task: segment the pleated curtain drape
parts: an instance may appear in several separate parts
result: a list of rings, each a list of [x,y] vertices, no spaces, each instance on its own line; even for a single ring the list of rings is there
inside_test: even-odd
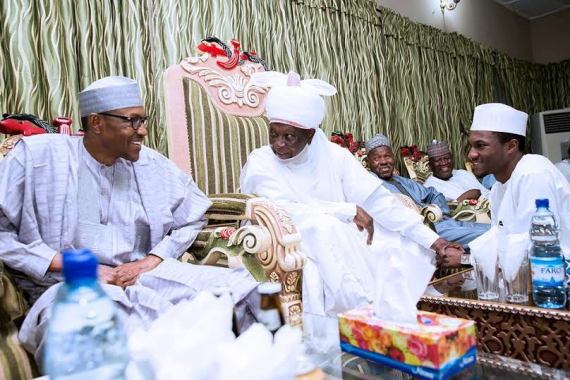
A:
[[[139,80],[150,119],[147,145],[167,154],[162,83],[162,74],[167,67],[196,52],[193,48],[205,36],[216,36],[223,40],[235,38],[241,41],[243,50],[253,50],[268,63],[271,69],[282,71],[297,70],[303,77],[324,79],[336,86],[339,92],[327,101],[329,110],[322,126],[325,132],[337,131],[352,132],[357,139],[366,139],[378,132],[386,133],[395,146],[416,144],[422,149],[433,138],[449,140],[459,166],[465,161],[466,137],[474,107],[481,103],[496,101],[504,102],[529,113],[570,106],[570,61],[546,65],[524,62],[494,51],[462,36],[410,21],[388,9],[376,10],[374,0],[9,0],[0,2],[0,113],[34,113],[47,120],[59,115],[72,115],[75,129],[79,127],[77,93],[91,82],[106,75],[124,75]]]

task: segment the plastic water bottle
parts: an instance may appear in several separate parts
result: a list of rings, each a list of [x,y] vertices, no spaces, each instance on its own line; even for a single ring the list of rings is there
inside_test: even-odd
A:
[[[97,259],[89,249],[74,251],[63,251],[63,273],[65,281],[58,291],[47,330],[46,345],[44,359],[44,367],[51,380],[94,379],[124,379],[128,358],[126,334],[119,322],[115,305],[102,289],[97,280]]]
[[[532,219],[530,231],[530,238],[532,242],[532,248],[530,256],[530,261],[532,273],[532,283],[534,303],[540,307],[554,309],[563,308],[566,303],[565,280],[564,259],[561,252],[558,235],[558,226],[555,218],[553,214],[549,209],[549,203],[548,199],[536,199],[536,204],[537,210]]]

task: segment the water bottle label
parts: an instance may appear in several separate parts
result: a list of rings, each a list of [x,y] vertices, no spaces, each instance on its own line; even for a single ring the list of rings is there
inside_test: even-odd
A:
[[[531,257],[530,259],[531,265],[533,286],[563,286],[565,277],[564,263],[562,257]]]

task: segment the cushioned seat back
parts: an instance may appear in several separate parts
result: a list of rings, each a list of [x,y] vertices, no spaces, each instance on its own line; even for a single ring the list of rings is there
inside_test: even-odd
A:
[[[165,91],[169,156],[177,165],[192,176],[200,188],[207,194],[238,192],[240,170],[245,163],[248,155],[252,150],[268,143],[268,120],[262,116],[266,90],[256,86],[252,86],[250,82],[252,73],[265,70],[262,64],[242,59],[236,60],[232,58],[236,55],[243,57],[237,49],[229,56],[206,53],[199,57],[191,57],[167,69],[164,80]]]
[[[212,100],[209,95],[201,85],[189,78],[184,78],[184,97],[187,105],[186,126],[188,133],[189,154],[188,158],[194,180],[206,194],[213,194],[237,192],[239,185],[239,179],[240,171],[246,161],[248,154],[253,150],[268,143],[268,121],[263,117],[255,117],[239,116],[223,112]]]

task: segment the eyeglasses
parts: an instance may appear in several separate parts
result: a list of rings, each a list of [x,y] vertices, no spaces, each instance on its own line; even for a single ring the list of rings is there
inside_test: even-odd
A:
[[[100,112],[99,115],[101,115],[113,117],[123,120],[123,121],[131,123],[131,127],[135,130],[136,130],[146,123],[148,117],[130,117],[119,115],[112,114],[108,113]]]

